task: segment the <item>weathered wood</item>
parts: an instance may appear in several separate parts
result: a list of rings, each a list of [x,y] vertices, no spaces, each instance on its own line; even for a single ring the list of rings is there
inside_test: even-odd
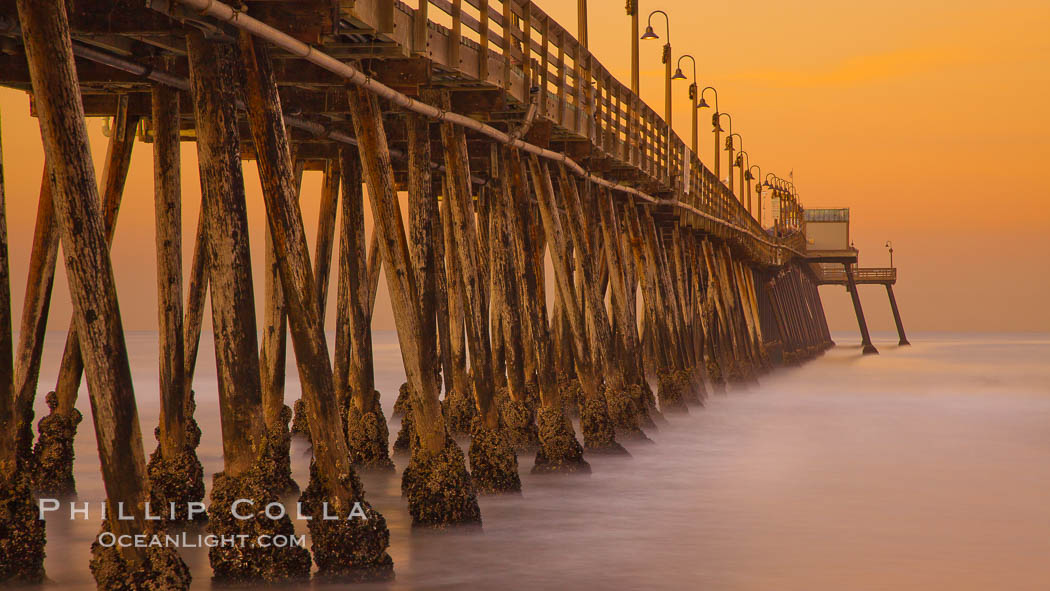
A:
[[[281,420],[285,394],[287,346],[287,334],[288,330],[286,300],[280,275],[279,262],[274,246],[271,231],[268,222],[264,229],[264,294],[263,325],[259,355],[260,373],[264,418],[268,429],[274,429]],[[302,163],[297,162],[293,173],[297,194],[301,185],[303,170]]]
[[[690,290],[688,289],[689,279],[691,274],[683,250],[683,230],[677,222],[673,227],[672,238],[669,255],[665,254],[670,270],[670,275],[675,293],[676,308],[675,329],[679,336],[680,355],[687,366],[697,366],[693,357],[693,336],[690,329],[691,309]]]
[[[394,185],[390,156],[380,110],[376,96],[358,87],[352,87],[347,91],[365,179],[369,187],[369,195],[388,283],[397,331],[407,376],[415,400],[414,411],[414,422],[424,452],[435,455],[440,453],[445,447],[447,437],[438,396],[438,386],[434,372],[425,370],[418,341],[422,328],[417,305],[419,292],[410,265],[410,258]]]
[[[432,176],[430,168],[431,159],[429,121],[424,117],[417,114],[407,114],[406,119],[408,150],[408,207],[410,232],[409,249],[415,281],[418,290],[420,317],[420,351],[426,363],[425,369],[433,373],[437,368],[437,348],[435,254],[435,223],[438,219],[437,201],[432,193]]]
[[[505,336],[506,327],[503,322],[502,311],[506,304],[504,298],[504,290],[497,285],[496,272],[495,238],[497,219],[492,195],[493,189],[487,185],[481,187],[478,202],[478,222],[482,265],[485,269],[487,281],[485,285],[489,295],[489,316],[494,386],[497,390],[507,388],[507,356]]]
[[[498,411],[493,403],[494,395],[491,348],[489,335],[487,285],[486,274],[482,268],[483,263],[478,251],[478,231],[476,225],[465,133],[462,128],[445,122],[441,126],[441,134],[444,145],[446,172],[448,179],[452,226],[463,284],[465,321],[474,391],[479,412],[487,428],[494,429],[499,425]]]
[[[336,341],[336,393],[342,407],[349,398],[361,413],[370,411],[373,403],[374,373],[372,350],[370,291],[367,274],[364,226],[364,200],[361,179],[360,157],[354,149],[344,148],[341,153],[343,185],[341,220],[341,239],[339,265],[339,292]]]
[[[21,446],[31,445],[30,417],[37,387],[41,360],[53,286],[59,242],[58,230],[55,217],[49,168],[45,163],[39,198],[33,241],[30,254],[29,267],[19,333],[19,339],[15,360],[15,376],[14,387],[16,399],[15,412],[24,429],[19,435]]]
[[[199,213],[197,227],[190,269],[188,289],[183,326],[184,330],[183,344],[184,348],[184,398],[189,401],[198,354],[205,305],[208,289],[207,232],[206,213],[202,203]]]
[[[639,325],[638,312],[638,301],[639,284],[634,257],[631,235],[628,224],[620,212],[622,208],[611,202],[611,212],[613,216],[613,221],[620,221],[612,227],[617,231],[622,249],[621,260],[625,283],[625,309],[629,311],[635,318],[624,330],[629,330],[634,334],[635,352],[631,359],[637,365],[637,375],[644,379],[645,371],[645,365],[640,336],[637,331]],[[628,200],[623,207],[634,207],[633,203]]]
[[[118,107],[114,117],[104,166],[100,191],[102,199],[103,223],[107,244],[111,247],[115,231],[115,226],[130,165],[130,161],[135,139],[135,130],[138,119],[128,114],[128,95],[121,95],[118,100]],[[77,398],[83,373],[83,364],[75,324],[71,321],[66,341],[55,390],[58,401],[58,412],[68,415],[73,411]]]
[[[510,192],[503,192],[501,186],[501,192],[492,197],[491,207],[492,225],[490,232],[491,245],[490,250],[493,262],[492,283],[494,308],[499,302],[496,312],[500,321],[506,371],[506,383],[511,400],[520,402],[525,400],[525,387],[526,383],[522,334],[522,325],[528,323],[523,313],[522,296],[518,287],[522,271],[514,257],[508,234],[508,208],[512,206],[507,198]]]
[[[708,273],[708,289],[711,294],[721,336],[722,351],[727,358],[723,365],[724,371],[734,372],[739,371],[735,364],[739,363],[737,337],[732,325],[727,308],[725,284],[714,250],[709,240],[705,240],[703,244],[705,266]]]
[[[789,354],[793,354],[797,350],[797,346],[792,329],[782,306],[781,295],[777,277],[775,276],[768,282],[768,292],[771,306],[785,357]]]
[[[721,248],[715,249],[715,258],[718,269],[720,281],[724,291],[724,300],[727,304],[726,308],[728,312],[730,325],[734,335],[734,342],[737,349],[737,360],[742,366],[740,371],[746,371],[743,365],[752,363],[752,354],[749,344],[749,339],[740,308],[739,294],[732,271],[732,259],[728,248],[723,244]]]
[[[181,188],[179,100],[178,91],[159,85],[153,88],[152,109],[154,168],[154,189],[158,298],[159,368],[161,409],[159,441],[162,456],[170,461],[183,452],[186,441],[186,399],[182,293]]]
[[[432,223],[438,225],[432,230],[436,235],[433,239],[433,247],[435,290],[436,327],[438,338],[438,344],[443,385],[445,392],[451,391],[455,386],[453,381],[454,369],[451,320],[451,312],[452,296],[449,285],[450,280],[446,265],[447,258],[444,237],[444,225],[442,221],[442,206],[439,202],[435,207],[436,215]]]
[[[642,287],[643,303],[645,310],[646,327],[651,331],[656,329],[655,320],[660,314],[662,303],[659,293],[659,283],[649,243],[642,227],[637,206],[629,203],[625,208],[627,225],[634,254],[635,265],[639,282]],[[666,372],[672,370],[672,361],[669,353],[670,345],[669,341],[650,333],[647,340],[655,347],[659,371]]]
[[[611,356],[614,348],[609,317],[605,305],[604,290],[601,286],[601,268],[594,264],[604,258],[591,235],[594,229],[588,221],[576,182],[569,175],[563,164],[559,169],[560,186],[570,222],[568,225],[576,247],[578,266],[583,285],[583,295],[587,302],[586,312],[592,333],[591,345],[596,370],[604,373],[608,386],[621,389],[625,384],[624,366],[614,362]]]
[[[605,247],[605,258],[610,279],[612,308],[616,319],[616,333],[620,338],[620,357],[614,362],[627,370],[630,381],[640,384],[644,377],[644,371],[641,365],[637,363],[641,353],[638,341],[636,308],[628,294],[628,282],[626,277],[625,260],[621,240],[620,225],[610,192],[602,190],[597,196],[601,234]]]
[[[566,240],[559,214],[554,199],[554,192],[548,167],[534,156],[529,157],[529,166],[545,232],[551,248],[551,259],[555,274],[556,284],[562,299],[564,312],[572,333],[571,343],[574,356],[575,366],[585,398],[590,399],[599,395],[599,385],[589,346],[583,310],[573,284],[572,273],[569,267]]]
[[[754,346],[760,362],[765,366],[766,360],[766,354],[764,348],[764,340],[761,329],[761,323],[759,317],[757,300],[754,289],[754,272],[744,261],[738,262],[740,278],[740,283],[746,311],[748,315]]]
[[[508,234],[511,240],[515,267],[521,272],[520,291],[524,313],[528,326],[527,336],[531,342],[526,348],[535,351],[537,360],[535,369],[541,404],[546,408],[560,408],[562,397],[557,385],[557,377],[555,372],[554,355],[548,323],[544,291],[537,275],[534,252],[538,246],[528,228],[532,226],[528,216],[528,204],[523,163],[517,150],[503,149],[504,172],[501,176],[502,202],[506,217]]]
[[[286,376],[287,316],[278,266],[271,233],[267,224],[264,230],[264,297],[261,338],[259,354],[260,380],[264,418],[267,428],[271,429],[279,422],[284,401],[284,389]]]
[[[678,321],[682,316],[677,291],[671,277],[671,271],[666,249],[662,247],[651,211],[647,208],[642,210],[640,219],[645,240],[645,244],[648,249],[657,288],[657,294],[661,303],[660,308],[661,314],[657,320],[659,330],[668,343],[667,350],[673,369],[683,370],[686,364],[682,356],[683,350]]]
[[[268,222],[278,263],[302,390],[307,409],[315,464],[331,495],[335,511],[346,516],[356,500],[346,478],[351,472],[345,435],[336,400],[332,369],[320,313],[319,301],[308,250],[304,224],[298,202],[298,190],[276,84],[267,48],[246,32],[241,32],[239,45],[245,65],[245,94],[252,136],[259,155],[259,170]]]
[[[2,143],[0,143],[0,485],[6,485],[14,480],[17,467],[17,450],[18,418],[15,413],[15,401],[11,304],[8,241],[6,215],[6,201]]]
[[[234,89],[228,82],[239,78],[235,68],[234,48],[226,43],[204,39],[202,34],[193,32],[187,38],[191,86],[197,125],[197,145],[203,201],[209,282],[223,443],[224,471],[231,478],[243,474],[261,457],[266,435],[262,404],[259,361],[244,186],[239,149],[240,137],[237,125]]]
[[[458,260],[458,248],[454,238],[452,217],[448,186],[447,181],[444,185],[444,197],[439,206],[439,212],[442,225],[442,238],[444,254],[444,263],[447,284],[446,288],[448,307],[448,329],[452,370],[451,374],[452,392],[464,395],[468,392],[469,384],[466,369],[466,340],[464,332],[465,319],[462,272]]]
[[[374,312],[374,307],[377,295],[378,287],[382,265],[382,252],[379,246],[379,235],[373,230],[370,240],[368,252],[368,275],[371,303],[370,313]]]
[[[128,358],[118,306],[115,282],[103,225],[100,199],[96,185],[74,63],[65,7],[26,0],[18,0],[17,5],[47,160],[50,164],[55,216],[61,239],[79,339],[86,370],[104,483],[111,510],[122,502],[132,519],[110,521],[111,531],[118,534],[134,534],[144,530],[142,509],[145,498],[145,460]],[[144,548],[123,548],[120,554],[136,568],[147,560]]]
[[[340,186],[340,166],[338,162],[329,159],[325,165],[320,204],[319,215],[314,256],[314,272],[320,317],[322,324],[326,315],[334,242],[334,236]]]

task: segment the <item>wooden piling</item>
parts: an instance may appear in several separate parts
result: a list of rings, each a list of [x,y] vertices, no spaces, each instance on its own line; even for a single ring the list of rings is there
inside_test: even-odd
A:
[[[522,339],[523,325],[527,323],[524,316],[521,296],[518,284],[521,280],[521,272],[514,257],[508,233],[508,206],[502,194],[491,203],[492,211],[491,248],[493,264],[492,280],[494,307],[498,301],[497,309],[498,319],[502,327],[501,336],[504,343],[506,375],[508,394],[513,401],[524,402],[526,395],[525,352]]]
[[[158,85],[152,90],[152,124],[154,139],[154,188],[158,301],[159,367],[161,410],[159,439],[161,452],[164,458],[173,459],[183,452],[186,445],[186,400],[182,292],[181,189],[179,95],[174,89]]]
[[[20,323],[19,338],[14,367],[15,412],[20,426],[18,438],[19,453],[27,453],[32,443],[32,409],[38,383],[40,366],[54,280],[54,275],[59,243],[58,230],[54,212],[49,166],[45,163],[39,198],[33,241],[30,254],[23,309]]]
[[[470,464],[472,477],[479,492],[513,492],[521,489],[516,457],[506,438],[495,401],[495,382],[493,376],[492,348],[489,330],[489,280],[487,263],[480,252],[485,241],[479,235],[471,189],[469,158],[464,128],[443,122],[440,129],[444,149],[450,211],[458,265],[461,271],[466,331],[469,349],[472,382],[479,421],[471,430]],[[441,99],[444,107],[448,108],[448,97],[446,93]]]
[[[424,371],[424,364],[416,335],[421,332],[421,320],[417,309],[418,291],[410,264],[410,256],[395,192],[387,145],[380,111],[375,96],[365,90],[354,87],[347,90],[359,145],[359,153],[365,178],[369,188],[370,201],[387,277],[407,375],[419,410],[416,423],[423,449],[436,455],[444,448],[446,435],[437,396],[437,384],[433,371]]]
[[[338,199],[340,188],[340,173],[341,167],[339,162],[330,159],[326,161],[322,187],[314,255],[314,272],[320,319],[323,325],[326,314],[334,244],[334,236],[338,206]]]
[[[612,310],[616,319],[616,333],[620,338],[619,350],[621,354],[615,362],[628,370],[628,380],[638,385],[644,378],[644,370],[641,364],[637,363],[640,353],[638,340],[636,310],[629,294],[625,257],[623,250],[620,225],[611,193],[606,190],[601,190],[596,197],[598,206],[601,237],[606,246],[604,250],[610,281]]]
[[[259,362],[243,177],[233,89],[228,81],[236,78],[233,47],[219,41],[206,40],[199,32],[187,36],[191,86],[197,125],[197,145],[207,237],[206,244],[222,430],[225,474],[234,478],[249,470],[262,454],[265,437],[265,426],[262,407]]]
[[[319,300],[308,251],[287,135],[276,85],[267,49],[242,31],[239,44],[246,71],[245,93],[252,136],[259,156],[259,169],[268,223],[278,264],[303,394],[307,410],[316,466],[339,513],[348,514],[355,500],[346,482],[350,469],[342,423],[336,401],[332,370],[320,314]]]
[[[277,256],[270,227],[267,223],[264,228],[264,302],[261,339],[259,355],[260,374],[264,419],[269,432],[282,430],[286,379],[287,335],[288,329],[286,304]],[[297,195],[301,186],[303,170],[301,163],[296,163],[293,175]]]
[[[506,217],[507,231],[515,268],[520,271],[519,293],[523,306],[523,314],[529,329],[523,333],[526,343],[525,349],[535,351],[537,383],[541,405],[561,411],[561,396],[557,388],[557,376],[555,372],[554,354],[543,289],[536,272],[534,251],[537,246],[528,230],[531,224],[526,215],[528,211],[522,163],[518,152],[504,149],[501,154],[504,172],[501,176],[501,208]]]
[[[19,446],[19,435],[29,430],[26,418],[16,413],[15,370],[13,360],[13,343],[5,186],[2,147],[0,147],[0,503],[4,508],[0,521],[0,549],[5,557],[0,560],[0,585],[40,584],[44,581],[45,528],[44,521],[40,519],[35,497],[31,491],[32,475],[21,462]]]
[[[441,134],[444,147],[446,172],[448,179],[450,213],[457,257],[456,261],[462,276],[465,324],[470,357],[471,372],[478,411],[487,429],[497,429],[499,424],[498,414],[493,403],[494,389],[492,369],[491,344],[489,334],[487,280],[478,246],[479,239],[470,184],[469,158],[463,128],[449,124],[441,124]]]
[[[375,387],[371,323],[374,293],[366,264],[367,256],[364,233],[364,206],[360,158],[354,149],[346,148],[341,151],[341,173],[343,181],[342,213],[340,217],[339,287],[336,328],[335,374],[336,399],[345,416],[348,446],[351,463],[362,468],[372,470],[393,470],[388,450],[389,434]]]
[[[555,272],[556,285],[561,294],[565,312],[572,334],[571,341],[575,367],[584,399],[581,405],[581,423],[586,448],[601,453],[627,453],[616,440],[614,430],[601,390],[600,356],[596,364],[593,351],[590,345],[582,300],[574,285],[569,267],[567,241],[558,209],[548,166],[533,155],[529,159],[529,167],[546,237],[551,249],[551,259]]]
[[[186,380],[187,363],[182,295],[182,277],[180,129],[180,98],[178,92],[168,87],[157,85],[152,90],[152,127],[154,139],[154,200],[157,266],[160,413],[157,450],[151,455],[147,468],[149,478],[151,507],[174,507],[166,516],[169,521],[185,521],[191,519],[187,504],[202,501],[205,493],[203,467],[195,453],[200,437],[192,416],[194,406]],[[193,336],[199,338],[199,325]]]
[[[539,444],[533,473],[566,472],[588,472],[590,467],[583,458],[583,451],[565,414],[562,394],[558,388],[556,369],[546,306],[546,295],[540,273],[542,267],[537,264],[537,251],[542,249],[532,229],[536,226],[533,222],[527,197],[525,169],[517,150],[503,148],[500,153],[504,174],[500,175],[503,211],[506,215],[507,231],[511,244],[515,267],[520,270],[519,292],[523,305],[523,314],[528,328],[523,333],[525,350],[534,352],[537,387],[541,406],[537,413],[537,424]]]
[[[369,187],[369,194],[387,279],[398,337],[413,402],[413,421],[419,445],[403,475],[402,488],[408,498],[410,512],[416,525],[442,526],[452,523],[475,523],[480,521],[480,513],[461,450],[448,437],[438,396],[438,381],[432,365],[433,361],[422,359],[419,339],[422,331],[418,308],[419,297],[395,190],[389,151],[377,97],[363,88],[351,87],[347,93],[365,179]],[[427,490],[441,489],[440,502]]]
[[[586,279],[583,283],[583,295],[587,302],[585,311],[590,329],[590,348],[592,352],[596,371],[601,372],[605,379],[604,395],[608,414],[614,423],[614,427],[622,436],[633,439],[648,439],[639,427],[637,411],[627,390],[628,384],[626,366],[617,362],[614,354],[616,347],[613,340],[611,323],[605,305],[605,294],[600,277],[604,269],[607,278],[612,272],[608,265],[595,266],[607,258],[605,253],[599,251],[593,235],[600,225],[587,222],[597,217],[585,214],[583,201],[575,181],[570,178],[564,166],[559,166],[559,175],[561,191],[568,215],[570,232],[576,245],[578,268]],[[611,245],[607,243],[602,251],[611,249]]]
[[[8,241],[6,217],[6,199],[2,144],[0,144],[0,490],[6,491],[16,478],[17,472],[17,435],[19,431],[19,418],[15,412],[14,366],[13,361],[13,339],[11,315],[11,298]],[[0,574],[0,581],[5,578]]]
[[[104,232],[100,199],[92,168],[86,126],[74,61],[65,6],[18,0],[17,7],[53,189],[54,211],[64,252],[81,352],[85,363],[105,487],[111,511],[121,502],[132,519],[108,521],[112,532],[131,535],[145,530],[142,509],[145,498],[145,459],[108,246]],[[148,570],[151,562],[143,548],[130,547],[119,550],[120,557],[134,570]],[[171,581],[176,587],[188,586],[188,572],[173,551],[163,554],[183,571]],[[96,572],[96,578],[102,586],[106,573]]]
[[[355,405],[361,413],[371,409],[374,385],[370,323],[369,286],[366,262],[367,256],[364,234],[364,199],[361,181],[360,156],[351,148],[344,148],[341,152],[341,175],[343,179],[339,263],[338,303],[336,328],[335,385],[341,409],[349,403]]]
[[[187,401],[191,398],[192,384],[196,366],[203,321],[204,307],[208,289],[207,233],[206,214],[203,202],[199,212],[190,269],[185,310],[183,343],[184,349],[184,396]]]
[[[438,201],[433,193],[431,168],[430,125],[426,118],[417,114],[410,114],[405,117],[408,134],[408,155],[409,159],[408,182],[410,241],[410,256],[418,290],[421,325],[421,353],[426,359],[434,360],[437,354],[436,295],[436,266],[435,249],[433,245],[436,231],[435,223],[438,219]],[[431,369],[438,367],[430,362]]]
[[[445,270],[448,317],[446,332],[448,336],[450,351],[452,389],[446,389],[444,401],[446,424],[452,434],[469,434],[471,421],[476,411],[466,367],[467,363],[467,347],[465,335],[465,309],[464,286],[461,266],[458,261],[458,248],[454,235],[451,207],[450,190],[446,179],[443,185],[444,197],[439,206],[439,215],[442,227],[442,235],[443,265]]]
[[[862,350],[864,354],[877,354],[878,352],[871,341],[866,321],[863,312],[859,295],[853,274],[852,265],[847,263],[842,266],[844,266],[847,279],[847,288],[850,294],[857,319],[862,338]]]
[[[118,105],[110,131],[110,140],[104,165],[100,191],[102,199],[103,223],[108,245],[112,245],[117,217],[129,168],[138,117],[128,117],[128,95],[121,95],[118,99]],[[66,343],[55,390],[58,400],[58,411],[66,415],[72,412],[79,391],[83,370],[83,362],[81,358],[75,326],[71,321],[67,336]]]
[[[577,294],[573,279],[574,275],[570,263],[571,256],[554,196],[554,191],[548,167],[534,156],[530,156],[528,163],[546,237],[551,250],[550,252],[557,290],[560,295],[562,307],[571,335],[567,344],[572,350],[576,372],[586,399],[591,400],[599,395],[598,375],[595,369],[587,335],[582,304]]]
[[[899,337],[899,346],[905,346],[910,344],[905,334],[905,332],[897,304],[891,284],[886,283],[885,286]]]

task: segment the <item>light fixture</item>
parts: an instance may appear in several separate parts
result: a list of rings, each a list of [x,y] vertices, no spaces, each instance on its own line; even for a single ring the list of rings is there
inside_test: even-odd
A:
[[[659,36],[656,34],[651,25],[649,25],[641,37],[642,40],[659,39]]]

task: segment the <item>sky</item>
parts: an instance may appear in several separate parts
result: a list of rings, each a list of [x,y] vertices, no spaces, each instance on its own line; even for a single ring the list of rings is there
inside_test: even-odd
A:
[[[805,207],[850,207],[853,237],[863,266],[887,266],[886,240],[892,241],[900,279],[895,290],[908,331],[1050,331],[1050,244],[1050,185],[1045,178],[1050,166],[1050,3],[1032,0],[998,2],[917,0],[864,3],[818,0],[787,3],[778,0],[694,1],[641,2],[642,26],[651,9],[669,12],[673,55],[694,54],[700,86],[716,86],[722,111],[730,113],[752,162],[785,178],[791,170]],[[113,256],[124,326],[131,331],[156,328],[155,268],[151,145],[137,143],[117,228]],[[38,128],[24,93],[0,88],[0,107],[15,319],[20,316],[43,160]],[[629,21],[622,1],[591,1],[589,8],[590,50],[619,80],[630,82]],[[183,144],[184,262],[188,267],[200,200],[194,143]],[[262,301],[262,202],[255,165],[245,163],[256,292]],[[660,41],[641,42],[641,96],[659,112],[664,104]],[[849,297],[842,287],[823,287],[821,292],[832,330],[857,330]],[[860,290],[871,330],[892,330],[893,324],[883,288],[867,285]],[[65,330],[71,314],[65,276],[60,263],[49,329]],[[319,171],[305,175],[302,204],[312,245],[321,184]],[[688,82],[677,82],[673,90],[675,131],[688,140],[690,132]],[[536,4],[571,31],[577,30],[575,3],[537,0]],[[100,119],[88,121],[96,170],[100,171],[106,144]],[[701,111],[700,158],[711,167],[710,110]],[[383,280],[374,320],[376,329],[394,328]],[[664,22],[658,15],[653,26],[664,39]],[[327,318],[334,318],[334,296]]]

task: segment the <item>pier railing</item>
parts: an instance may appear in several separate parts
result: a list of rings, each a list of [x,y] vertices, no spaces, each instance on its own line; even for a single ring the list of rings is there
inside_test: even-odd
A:
[[[895,284],[897,277],[897,268],[861,268],[854,265],[852,269],[852,273],[857,284]],[[819,284],[832,284],[847,285],[847,280],[845,270],[841,264],[820,263],[813,266]]]
[[[636,94],[612,75],[600,61],[561,25],[529,0],[421,0],[417,9],[396,1],[393,14],[387,15],[388,0],[339,0],[340,17],[397,43],[403,56],[425,56],[434,62],[445,85],[500,89],[524,108],[536,89],[538,115],[556,125],[554,139],[589,143],[588,158],[604,160],[617,176],[687,206],[670,212],[684,224],[733,240],[764,264],[778,264],[791,256],[790,247],[777,248],[785,239],[771,238],[736,196],[689,149],[684,141]]]

